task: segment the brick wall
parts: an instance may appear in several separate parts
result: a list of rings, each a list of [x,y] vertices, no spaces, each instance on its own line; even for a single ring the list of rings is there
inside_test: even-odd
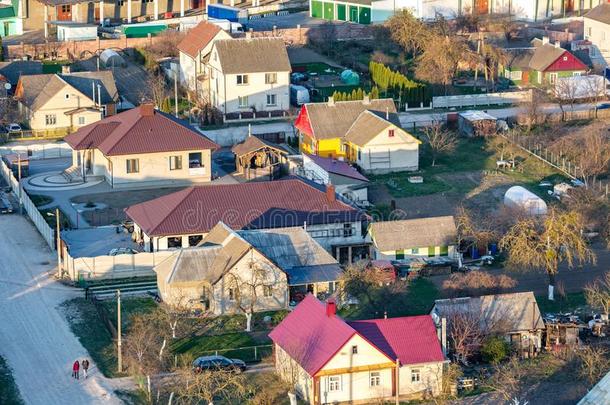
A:
[[[325,25],[306,27],[300,27],[285,29],[278,29],[271,31],[252,32],[252,37],[267,37],[274,36],[283,38],[286,43],[291,44],[306,44],[309,39],[320,40],[329,38],[333,36],[340,41],[365,39],[369,39],[373,37],[373,27],[364,25],[348,24],[329,26]]]

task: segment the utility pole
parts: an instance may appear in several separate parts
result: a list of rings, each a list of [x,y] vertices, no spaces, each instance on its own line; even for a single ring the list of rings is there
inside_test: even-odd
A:
[[[178,118],[178,69],[175,68],[174,71],[174,87],[175,105],[175,117]]]
[[[117,293],[117,333],[118,337],[117,341],[118,365],[118,372],[121,373],[122,371],[122,352],[121,329],[121,292],[118,288]]]
[[[22,191],[21,180],[22,176],[21,169],[21,153],[19,152],[17,153],[18,165],[18,193],[19,207],[20,215],[23,215]]]
[[[59,208],[56,208],[55,212],[56,222],[56,242],[57,258],[58,272],[61,279],[63,272],[61,258],[61,240],[60,217],[60,213]]]

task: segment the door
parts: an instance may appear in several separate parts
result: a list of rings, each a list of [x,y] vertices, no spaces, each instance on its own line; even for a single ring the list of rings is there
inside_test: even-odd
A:
[[[361,24],[370,24],[371,20],[371,9],[368,7],[361,7],[359,8],[358,17],[358,22]]]
[[[566,13],[573,12],[574,10],[574,0],[565,0],[564,7],[565,7],[565,11]]]
[[[57,20],[60,21],[71,21],[72,19],[71,5],[67,4],[57,6]]]
[[[324,14],[323,18],[329,20],[333,20],[334,18],[334,3],[330,2],[325,2],[324,5]]]
[[[346,21],[347,17],[346,12],[346,5],[344,4],[337,4],[337,19],[341,21]]]
[[[349,21],[352,22],[357,23],[358,21],[358,10],[357,6],[349,6]]]
[[[475,12],[478,14],[488,14],[489,9],[489,5],[488,0],[475,0]]]
[[[314,18],[323,18],[323,3],[320,1],[312,1],[311,4],[311,16]]]

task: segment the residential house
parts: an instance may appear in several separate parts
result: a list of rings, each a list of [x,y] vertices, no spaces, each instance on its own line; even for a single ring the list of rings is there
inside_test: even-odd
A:
[[[23,18],[25,13],[23,0],[2,0],[0,3],[0,37],[3,37],[11,35],[19,35],[23,34]]]
[[[14,61],[0,62],[0,78],[4,78],[2,80],[11,84],[12,89],[11,94],[16,87],[21,76],[30,75],[38,75],[43,73],[42,66],[42,62],[38,61],[32,61],[16,60]]]
[[[208,64],[210,72],[210,96],[211,104],[229,118],[243,117],[282,116],[284,111],[289,109],[290,103],[289,91],[290,79],[290,65],[284,41],[280,38],[241,38],[243,39],[220,40],[214,41]]]
[[[114,188],[151,187],[211,182],[211,154],[218,146],[184,121],[177,119],[170,115],[154,109],[153,104],[145,103],[138,107],[85,126],[64,138],[72,149],[73,163],[66,175],[85,181],[89,177],[102,177]]]
[[[602,2],[584,15],[584,39],[591,43],[589,55],[594,63],[601,66],[606,66],[610,58],[610,4],[607,2]]]
[[[281,176],[283,172],[287,171],[287,157],[289,153],[284,147],[253,135],[249,135],[245,141],[234,146],[231,150],[234,153],[237,172],[241,174],[248,180],[253,179],[266,178],[272,180]]]
[[[588,66],[567,50],[561,48],[559,42],[553,44],[549,43],[548,36],[541,39],[535,39],[531,41],[532,48],[523,48],[507,49],[507,53],[509,54],[508,61],[504,67],[504,76],[520,86],[525,86],[529,85],[540,86],[554,85],[559,77],[567,77],[585,74],[589,70]]]
[[[436,319],[447,318],[447,328],[451,328],[452,319],[459,315],[461,323],[472,319],[484,333],[497,334],[502,336],[513,345],[523,357],[535,355],[542,348],[542,334],[545,327],[535,296],[532,292],[513,293],[437,300],[431,312]]]
[[[321,184],[333,185],[337,193],[347,199],[357,203],[361,203],[368,202],[368,186],[369,180],[355,168],[346,162],[331,158],[327,158],[314,155],[303,154],[303,162],[302,167],[298,170],[298,174],[308,179]]]
[[[274,360],[276,372],[284,381],[294,387],[298,396],[307,404],[356,403],[371,403],[394,398],[407,399],[438,394],[441,390],[443,367],[445,360],[432,318],[429,315],[357,321],[345,321],[336,314],[336,305],[333,301],[321,302],[312,295],[308,295],[269,335],[274,345]]]
[[[134,237],[142,240],[146,251],[154,251],[195,246],[220,220],[235,230],[248,229],[264,229],[294,227],[303,227],[319,243],[343,263],[368,257],[368,245],[362,236],[362,223],[369,219],[366,214],[337,198],[332,186],[325,190],[316,184],[295,178],[288,178],[270,182],[255,182],[192,187],[155,199],[128,207],[125,212],[134,222]]]
[[[300,149],[303,153],[346,160],[357,165],[365,172],[376,173],[411,170],[417,170],[420,141],[401,128],[396,108],[392,99],[369,100],[366,96],[364,100],[337,102],[330,96],[328,102],[308,103],[302,106],[294,125],[299,134]]]
[[[178,45],[180,65],[180,78],[182,85],[194,92],[200,97],[208,95],[209,89],[209,71],[207,64],[213,44],[216,40],[223,39],[231,39],[231,36],[217,25],[204,21],[202,21],[194,27],[188,30],[184,38]]]
[[[452,258],[456,256],[457,238],[457,230],[453,216],[443,216],[414,219],[377,222],[369,224],[367,239],[372,242],[372,254],[375,259],[399,260],[411,257],[435,257],[444,256]]]
[[[25,117],[33,133],[47,133],[51,132],[60,135],[65,135],[91,123],[98,121],[104,117],[115,114],[119,96],[112,71],[99,71],[97,72],[80,72],[60,74],[46,74],[21,76],[17,85],[14,96],[19,102],[20,111]]]
[[[159,292],[163,300],[171,305],[179,305],[210,312],[219,315],[253,309],[254,312],[287,309],[290,303],[301,299],[309,292],[326,296],[334,293],[342,270],[338,262],[326,251],[302,228],[283,228],[260,230],[243,230],[235,231],[220,221],[202,240],[197,247],[181,249],[155,267]],[[252,292],[252,286],[257,289],[255,296]]]

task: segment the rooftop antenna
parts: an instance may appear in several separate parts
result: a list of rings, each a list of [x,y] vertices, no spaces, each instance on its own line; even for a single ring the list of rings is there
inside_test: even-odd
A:
[[[389,107],[386,107],[386,120],[389,120]]]

